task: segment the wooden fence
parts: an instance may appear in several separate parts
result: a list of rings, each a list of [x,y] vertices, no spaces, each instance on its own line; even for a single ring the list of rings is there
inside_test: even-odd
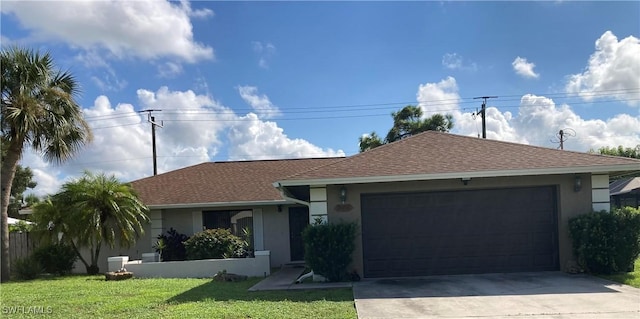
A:
[[[28,257],[33,251],[35,247],[35,242],[30,233],[26,232],[9,232],[9,248],[10,254],[9,259],[11,263],[18,259]]]

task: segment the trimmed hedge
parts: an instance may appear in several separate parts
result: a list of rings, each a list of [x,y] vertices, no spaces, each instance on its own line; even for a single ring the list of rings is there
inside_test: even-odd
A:
[[[325,277],[330,281],[340,281],[350,279],[351,277],[346,270],[352,260],[352,254],[355,247],[356,223],[337,223],[335,224],[324,224],[309,226],[302,232],[305,250],[305,263],[316,273]]]
[[[609,274],[617,272],[625,272],[631,270],[634,262],[640,255],[640,210],[632,207],[626,207],[621,209],[615,209],[610,213],[604,212],[595,212],[574,217],[569,222],[569,229],[573,244],[573,250],[579,265],[588,272],[596,274]]]
[[[238,258],[247,256],[248,243],[237,236],[233,235],[228,229],[209,229],[195,234],[183,243],[186,249],[186,256],[188,260],[209,259]]]

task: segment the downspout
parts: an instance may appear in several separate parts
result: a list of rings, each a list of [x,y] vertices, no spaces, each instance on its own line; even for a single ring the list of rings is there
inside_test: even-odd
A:
[[[311,203],[301,200],[300,200],[291,196],[282,185],[278,182],[274,182],[272,185],[278,189],[280,193],[280,194],[285,200],[289,201],[309,207]]]

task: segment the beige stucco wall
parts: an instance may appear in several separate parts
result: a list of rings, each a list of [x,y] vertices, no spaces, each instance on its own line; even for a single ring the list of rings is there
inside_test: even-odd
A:
[[[288,207],[284,205],[279,213],[277,207],[263,207],[263,220],[264,240],[265,250],[269,250],[271,253],[271,267],[280,267],[290,261],[289,230]]]
[[[571,217],[592,211],[591,186],[591,179],[589,174],[581,174],[582,189],[579,193],[574,191],[575,174],[558,175],[488,178],[473,178],[465,187],[460,179],[410,182],[355,184],[346,185],[348,194],[346,204],[352,205],[353,209],[347,212],[337,209],[337,205],[341,204],[339,200],[339,190],[342,185],[327,185],[327,202],[329,218],[329,222],[337,222],[342,221],[351,222],[356,221],[361,232],[360,207],[360,195],[364,193],[375,193],[421,191],[466,190],[492,188],[538,186],[552,185],[557,186],[558,194],[559,259],[560,270],[565,270],[568,262],[573,258],[570,239],[568,233],[568,221]],[[363,261],[362,238],[359,232],[356,238],[356,245],[353,257],[352,269],[356,270],[359,274],[363,275]]]
[[[202,230],[202,221],[200,218],[200,228],[196,231],[194,231],[194,225],[192,212],[197,211],[203,211],[214,210],[212,209],[173,209],[171,210],[163,210],[163,232],[167,232],[170,228],[174,228],[178,232],[184,234],[188,236],[192,236],[196,232]]]
[[[251,277],[265,277],[270,275],[269,251],[257,251],[255,257],[251,258],[237,258],[196,260],[164,262],[140,262],[140,260],[125,263],[121,262],[116,263],[124,266],[128,270],[134,273],[137,278],[201,278],[212,277],[223,270],[229,273]],[[116,271],[118,267],[113,267],[110,271]]]
[[[106,272],[108,268],[108,264],[107,261],[108,257],[117,256],[129,256],[131,260],[136,259],[141,259],[143,253],[153,252],[151,241],[151,224],[146,224],[144,228],[144,235],[136,241],[135,245],[129,248],[121,248],[116,245],[113,249],[103,244],[99,255],[98,264],[100,272]],[[86,268],[82,262],[79,259],[75,264],[74,273],[86,273]],[[90,263],[90,256],[89,249],[83,248],[79,250],[89,265]]]

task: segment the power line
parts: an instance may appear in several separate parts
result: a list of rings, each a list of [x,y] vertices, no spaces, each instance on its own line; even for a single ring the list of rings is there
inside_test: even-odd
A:
[[[144,156],[142,157],[137,157],[122,159],[109,160],[75,163],[66,163],[63,165],[72,167],[117,162],[124,162],[150,159],[153,156]],[[244,154],[243,157],[252,158],[277,157],[284,157],[293,155],[289,153],[269,154]],[[566,128],[562,130],[564,135],[564,141],[566,142],[568,136],[572,137],[576,140],[580,140],[584,141],[590,139],[577,137],[574,130],[570,128]],[[203,156],[200,154],[198,155],[157,155],[158,159],[167,158],[195,158]],[[539,139],[529,139],[530,145],[538,145],[534,142],[545,142],[550,141],[554,143],[559,143],[559,141]],[[323,157],[327,154],[324,152],[318,152],[314,153],[306,153],[308,157]],[[342,150],[345,154],[345,156],[348,156],[359,153],[359,149],[352,149],[350,150]],[[607,136],[607,138],[615,138],[638,137],[638,135],[615,135],[611,136]],[[213,155],[215,157],[227,157],[231,156],[228,151],[226,152]],[[30,168],[37,169],[44,169],[51,166],[30,166]],[[294,157],[286,157],[290,159]]]
[[[413,104],[433,106],[456,105],[475,103],[472,98],[467,98],[445,99],[422,101],[413,101],[395,102],[345,105],[323,106],[316,106],[313,110],[303,107],[288,107],[283,110],[278,110],[277,113],[285,114],[290,113],[305,113],[338,112],[361,111],[379,109],[390,109],[390,106]],[[529,93],[537,96],[552,97],[556,99],[567,98],[575,98],[583,101],[585,96],[592,98],[610,95],[615,92],[622,93],[633,93],[640,92],[640,87],[633,89],[628,89],[606,90],[575,93],[570,93],[566,92],[538,94]],[[84,120],[91,121],[105,119],[113,119],[134,116],[140,112],[134,112],[116,113],[107,115],[87,117]],[[164,108],[165,114],[169,114],[178,112],[182,114],[186,112],[195,111],[199,113],[204,113],[201,108]],[[256,111],[251,108],[238,108],[213,111],[206,111],[207,113],[218,114],[234,114],[241,111]],[[506,98],[515,97],[519,97],[514,99],[501,99],[496,102],[519,101],[524,94],[518,95],[500,95]],[[639,99],[614,99],[609,102],[615,102],[636,101]],[[591,104],[595,102],[571,102],[571,104],[576,104],[580,103],[587,104]],[[444,109],[441,111],[454,110],[452,109]]]
[[[376,113],[374,114],[362,114],[350,115],[328,116],[306,117],[277,118],[277,121],[291,121],[314,120],[331,120],[348,119],[364,117],[384,117],[389,116],[389,113]],[[229,119],[211,118],[187,119],[183,118],[169,119],[164,118],[164,121],[171,122],[237,122],[250,121],[254,119],[248,118],[237,117]],[[431,110],[424,111],[425,114],[432,114],[453,111],[468,111],[474,109],[470,107],[463,108],[454,108]],[[136,123],[120,124],[108,126],[91,128],[95,130],[137,125],[144,124],[140,122],[141,123]],[[538,107],[535,105],[528,105],[524,106],[520,105],[504,105],[500,106],[493,106],[500,109],[517,108],[527,108]],[[212,112],[194,112],[188,114],[199,115],[205,115],[209,114],[214,115],[219,115],[218,113]],[[597,104],[616,102],[621,102],[621,100],[609,100],[605,101],[598,101]],[[587,104],[595,104],[592,102],[576,102],[571,105],[575,106]],[[164,112],[164,114],[184,114],[189,112]],[[640,99],[627,99],[626,101],[636,101]],[[313,113],[311,110],[306,113]],[[471,114],[474,115],[479,115],[479,111],[477,114]]]

